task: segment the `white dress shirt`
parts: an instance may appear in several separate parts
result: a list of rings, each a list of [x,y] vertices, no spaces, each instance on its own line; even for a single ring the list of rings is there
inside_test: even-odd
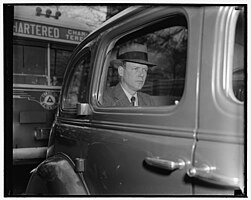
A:
[[[133,95],[132,95],[128,92],[126,90],[122,85],[121,83],[121,86],[127,97],[130,102],[131,102],[131,97],[134,96],[135,98],[135,105],[133,106],[138,106],[138,101],[137,92]]]

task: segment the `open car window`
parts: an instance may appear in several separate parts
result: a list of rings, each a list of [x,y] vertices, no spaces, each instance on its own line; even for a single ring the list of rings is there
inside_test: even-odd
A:
[[[103,92],[110,89],[111,87],[115,87],[119,82],[118,69],[111,65],[111,60],[117,59],[118,53],[118,49],[125,44],[134,43],[142,44],[148,47],[148,61],[157,65],[149,68],[145,82],[140,92],[150,95],[156,106],[162,106],[177,105],[183,96],[186,76],[187,56],[188,31],[186,18],[180,14],[176,15],[173,15],[161,21],[155,23],[129,34],[123,37],[117,41],[112,50],[107,54],[106,68],[104,71],[105,75],[103,88]],[[100,97],[99,101],[102,106],[102,100]]]

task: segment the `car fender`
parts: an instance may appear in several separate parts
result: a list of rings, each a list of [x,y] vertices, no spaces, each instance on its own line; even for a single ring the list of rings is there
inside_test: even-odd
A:
[[[88,195],[89,193],[82,175],[75,172],[74,167],[75,166],[72,160],[66,155],[62,153],[58,153],[42,162],[38,167],[33,170],[29,181],[26,190],[26,195]]]

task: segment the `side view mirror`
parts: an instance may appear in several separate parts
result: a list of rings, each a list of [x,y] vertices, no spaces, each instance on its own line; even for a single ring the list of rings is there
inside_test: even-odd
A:
[[[90,105],[87,103],[77,103],[77,115],[82,116],[91,115],[92,113],[92,111]]]

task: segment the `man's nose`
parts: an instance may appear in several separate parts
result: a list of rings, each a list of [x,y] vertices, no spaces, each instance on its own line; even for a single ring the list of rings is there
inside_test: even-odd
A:
[[[138,74],[140,77],[144,77],[145,75],[145,71],[142,69],[141,71],[140,69]]]

